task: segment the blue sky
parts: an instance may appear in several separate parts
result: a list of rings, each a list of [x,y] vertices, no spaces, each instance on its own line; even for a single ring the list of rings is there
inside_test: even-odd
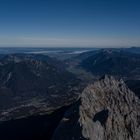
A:
[[[0,47],[50,47],[121,47],[140,46],[140,0],[0,0]]]

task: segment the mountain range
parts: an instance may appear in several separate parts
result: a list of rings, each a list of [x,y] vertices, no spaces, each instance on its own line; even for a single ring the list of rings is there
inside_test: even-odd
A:
[[[27,53],[6,53],[0,55],[0,139],[5,140],[13,139],[18,140],[75,140],[139,140],[140,134],[140,90],[140,57],[138,48],[132,47],[134,48],[118,49],[98,49],[86,51],[77,54],[73,54],[63,51],[63,53],[51,54],[38,54],[26,52]]]
[[[16,114],[23,114],[23,116],[26,116],[26,112],[28,114],[34,114],[35,112],[39,112],[42,110],[49,110],[49,108],[58,107],[63,104],[63,103],[68,102],[75,97],[79,89],[78,84],[79,82],[74,75],[69,72],[65,70],[62,63],[56,60],[52,59],[47,56],[43,56],[25,55],[13,54],[15,55],[8,55],[3,57],[0,61],[0,110],[1,114],[3,111],[9,113],[15,111],[14,116],[16,116]],[[22,113],[17,113],[20,112]]]

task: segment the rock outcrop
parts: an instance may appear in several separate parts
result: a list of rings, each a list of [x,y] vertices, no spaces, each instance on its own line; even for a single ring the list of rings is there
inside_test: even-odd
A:
[[[103,78],[91,85],[90,85],[84,90],[79,99],[66,113],[64,117],[59,125],[56,130],[52,139],[55,140],[61,139],[62,140],[139,140],[140,136],[140,102],[139,98],[137,98],[133,92],[128,89],[128,88],[122,80],[115,80],[113,77],[109,76],[104,76]]]

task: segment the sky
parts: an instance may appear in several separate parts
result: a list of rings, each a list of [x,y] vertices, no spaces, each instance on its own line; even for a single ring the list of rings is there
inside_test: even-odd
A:
[[[0,47],[123,47],[140,46],[140,0],[0,0]]]

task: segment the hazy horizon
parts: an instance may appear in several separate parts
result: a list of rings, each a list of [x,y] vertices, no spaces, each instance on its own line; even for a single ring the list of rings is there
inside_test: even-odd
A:
[[[101,48],[112,47],[110,48],[123,47],[140,46],[140,7],[140,2],[137,0],[93,0],[56,0],[26,0],[22,1],[14,0],[0,0],[0,20],[1,18],[0,27],[0,47],[62,47],[66,47],[97,48]]]

